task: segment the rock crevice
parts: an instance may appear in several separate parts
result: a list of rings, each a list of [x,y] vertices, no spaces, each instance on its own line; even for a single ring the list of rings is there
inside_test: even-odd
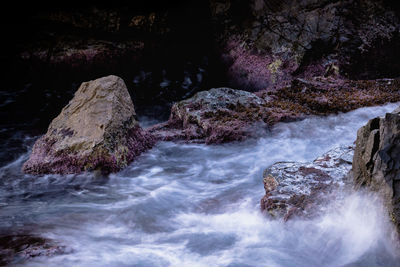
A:
[[[384,118],[375,118],[369,121],[366,125],[359,129],[357,134],[356,147],[352,167],[352,173],[356,189],[364,188],[365,187],[379,193],[382,197],[388,209],[391,219],[400,231],[400,109],[396,109],[394,112],[386,114]]]

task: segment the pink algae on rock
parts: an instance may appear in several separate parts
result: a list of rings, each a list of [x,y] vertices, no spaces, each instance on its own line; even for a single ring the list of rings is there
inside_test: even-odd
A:
[[[125,84],[121,78],[112,75],[92,81],[83,83],[77,91],[74,97],[49,126],[47,133],[36,141],[29,159],[23,166],[23,171],[27,173],[36,174],[57,173],[61,174],[74,173],[79,173],[84,171],[99,170],[104,173],[115,172],[125,167],[141,153],[152,147],[156,141],[151,134],[141,129],[136,120],[136,116],[132,101],[130,97]]]

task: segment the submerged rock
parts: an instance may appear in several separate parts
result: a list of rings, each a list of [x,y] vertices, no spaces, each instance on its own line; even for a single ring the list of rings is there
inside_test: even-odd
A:
[[[359,129],[357,133],[356,147],[354,155],[352,172],[355,185],[357,189],[365,187],[377,192],[381,195],[388,209],[391,219],[394,223],[400,232],[400,107],[391,113],[387,113],[384,118],[375,118],[371,120],[364,126]]]
[[[46,256],[44,257],[48,257],[57,255],[67,253],[67,248],[63,246],[57,244],[51,240],[47,239],[37,236],[21,234],[15,235],[0,235],[0,266],[20,264],[32,258]]]
[[[283,218],[287,220],[292,216],[304,216],[308,217],[317,215],[322,208],[324,203],[339,196],[335,193],[337,189],[345,183],[345,178],[348,172],[351,168],[351,162],[353,154],[353,147],[344,146],[333,149],[310,163],[286,162],[280,162],[276,163],[264,171],[264,177],[263,181],[266,194],[261,200],[261,210],[273,217]]]
[[[133,104],[125,84],[121,78],[113,75],[82,83],[71,101],[51,123],[46,134],[36,141],[30,158],[23,166],[23,172],[33,174],[56,173],[64,174],[69,173],[76,173],[98,169],[105,173],[118,171],[129,163],[142,152],[150,148],[154,143],[153,137],[139,127]]]
[[[172,106],[169,122],[158,125],[149,130],[159,139],[164,140],[171,140],[182,139],[210,143],[220,143],[230,141],[242,140],[246,137],[253,135],[252,128],[256,122],[262,122],[263,116],[262,109],[266,102],[261,98],[252,93],[244,91],[227,88],[215,88],[208,91],[201,91],[191,98],[177,103]]]

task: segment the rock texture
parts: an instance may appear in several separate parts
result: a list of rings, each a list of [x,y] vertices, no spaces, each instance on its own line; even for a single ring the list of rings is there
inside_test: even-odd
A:
[[[51,123],[46,134],[36,141],[30,158],[23,166],[23,172],[35,174],[52,173],[79,173],[79,172],[99,169],[103,172],[115,172],[124,167],[142,152],[154,145],[154,139],[147,133],[141,130],[135,118],[136,115],[132,101],[123,80],[116,76],[108,76],[92,81],[83,83],[77,91],[74,97],[55,119]]]
[[[400,232],[400,107],[393,112],[386,114],[384,118],[375,118],[371,120],[364,126],[358,130],[356,143],[356,147],[354,155],[352,172],[356,188],[366,187],[377,192],[382,196],[387,207],[391,218]]]
[[[221,25],[219,42],[222,48],[222,58],[226,64],[230,85],[239,89],[256,91],[261,90],[272,90],[287,86],[293,78],[329,77],[343,77],[353,79],[372,79],[397,76],[400,70],[400,65],[396,59],[399,55],[397,48],[400,42],[399,36],[400,25],[398,16],[394,9],[385,1],[355,0],[323,0],[319,1],[311,0],[298,1],[294,0],[270,1],[257,0],[245,1],[218,1],[212,1],[217,8],[212,9],[214,19]]]
[[[266,102],[263,99],[249,92],[227,88],[215,88],[208,91],[201,91],[191,98],[174,104],[171,110],[171,115],[169,121],[163,124],[157,125],[150,130],[158,139],[165,140],[173,140],[180,139],[192,141],[211,143],[218,143],[241,140],[255,133],[250,130],[255,122],[262,122],[262,116],[261,111]]]
[[[152,127],[149,131],[155,135],[158,140],[184,140],[192,142],[219,143],[242,140],[248,137],[256,136],[261,132],[279,122],[284,122],[298,120],[310,115],[323,115],[340,112],[346,112],[360,107],[383,104],[389,102],[400,101],[399,80],[395,79],[363,80],[357,81],[318,77],[309,80],[299,79],[293,80],[290,85],[273,92],[262,91],[255,93],[227,88],[218,88],[200,92],[193,97],[174,104],[171,111],[169,121]]]
[[[340,112],[347,112],[362,107],[376,105],[381,105],[388,102],[393,102],[400,101],[400,83],[398,79],[357,80],[348,80],[329,77],[315,77],[311,79],[296,79],[291,82],[290,86],[286,86],[275,92],[271,92],[261,91],[256,94],[265,99],[269,99],[269,107],[273,108],[273,115],[269,120],[273,123],[282,119],[287,120],[291,120],[303,117],[306,115],[323,115]]]
[[[304,216],[308,217],[317,215],[323,206],[322,204],[339,197],[340,195],[336,193],[339,188],[344,185],[346,176],[351,167],[351,163],[353,155],[353,147],[342,146],[334,149],[328,152],[310,163],[284,162],[278,162],[265,170],[263,181],[266,194],[261,200],[261,210],[265,213],[276,218],[282,218],[286,220],[293,216]]]

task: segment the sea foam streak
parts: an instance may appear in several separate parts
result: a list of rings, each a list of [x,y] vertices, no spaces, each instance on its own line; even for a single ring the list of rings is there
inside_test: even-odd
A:
[[[383,106],[359,109],[352,112],[325,117],[314,117],[298,122],[278,124],[271,132],[260,138],[247,141],[216,146],[162,142],[146,153],[122,172],[105,177],[85,174],[64,176],[50,175],[39,177],[24,175],[19,170],[26,155],[0,169],[0,228],[2,232],[30,229],[34,234],[53,239],[70,248],[69,253],[52,257],[39,257],[29,261],[28,265],[89,266],[312,266],[341,266],[353,263],[363,266],[396,266],[398,260],[392,235],[393,230],[379,201],[363,194],[338,192],[344,194],[340,203],[331,202],[320,217],[309,220],[294,219],[285,223],[264,217],[260,212],[259,201],[264,194],[262,182],[262,173],[265,168],[278,161],[310,161],[339,145],[350,145],[355,141],[357,129],[373,117],[380,116],[395,109],[396,103]]]

